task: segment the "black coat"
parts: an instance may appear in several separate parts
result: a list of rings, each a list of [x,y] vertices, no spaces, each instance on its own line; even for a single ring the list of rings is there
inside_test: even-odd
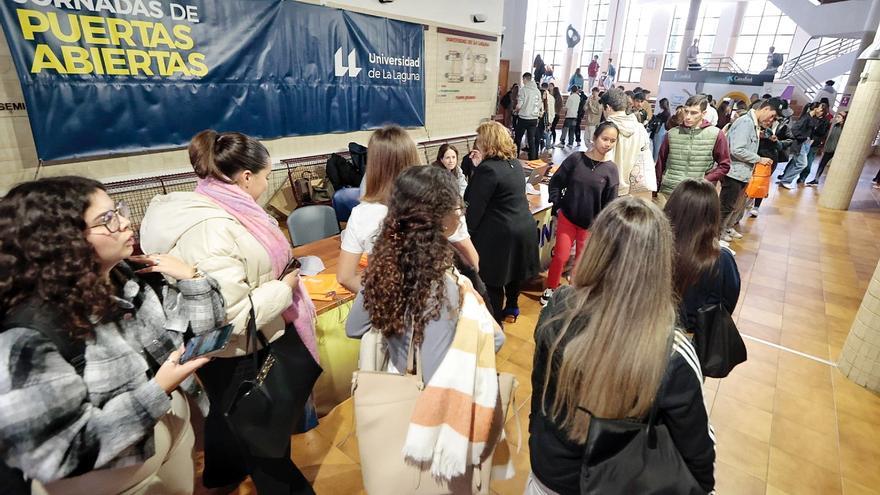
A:
[[[480,276],[488,286],[502,286],[514,281],[524,281],[538,274],[540,268],[538,238],[536,223],[531,213],[525,191],[525,178],[521,164],[516,160],[489,158],[482,161],[474,170],[465,193],[467,205],[466,221],[472,240],[480,257]]]

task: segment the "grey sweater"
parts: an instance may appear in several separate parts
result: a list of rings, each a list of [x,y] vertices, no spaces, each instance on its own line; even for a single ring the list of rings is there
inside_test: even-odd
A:
[[[27,328],[14,328],[0,333],[0,458],[8,465],[22,470],[27,478],[48,482],[66,477],[75,471],[85,453],[98,451],[94,469],[118,468],[141,463],[154,453],[153,428],[159,418],[170,410],[170,398],[154,380],[149,378],[150,368],[148,359],[160,364],[182,344],[182,334],[166,329],[177,328],[185,330],[188,323],[197,335],[225,322],[224,302],[214,281],[204,278],[178,282],[177,287],[167,287],[162,303],[149,286],[128,279],[116,301],[126,317],[97,325],[85,348],[85,368],[82,376],[65,360],[54,345],[38,331]],[[198,388],[190,377],[181,387],[192,391]],[[140,308],[133,305],[140,291],[145,291]],[[197,399],[206,400],[203,394]]]
[[[446,298],[450,304],[443,307],[439,318],[428,323],[423,333],[424,337],[421,348],[423,375],[426,384],[429,380],[439,366],[452,343],[455,333],[457,321],[459,293],[458,285],[449,277],[445,277]],[[352,338],[359,338],[371,330],[371,317],[364,306],[364,296],[362,291],[357,295],[346,323],[346,334]],[[406,368],[407,355],[409,338],[412,334],[411,329],[407,329],[405,335],[395,335],[388,339],[388,351],[391,362],[397,370],[401,371]],[[503,332],[497,331],[495,335],[495,348],[496,352],[500,349],[505,340]]]

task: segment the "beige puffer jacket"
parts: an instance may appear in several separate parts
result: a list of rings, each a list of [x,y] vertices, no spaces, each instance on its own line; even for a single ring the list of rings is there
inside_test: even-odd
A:
[[[283,335],[284,323],[281,313],[292,303],[292,290],[287,284],[276,279],[268,253],[252,234],[232,216],[206,196],[192,192],[175,192],[170,194],[157,196],[151,201],[140,227],[141,247],[145,253],[168,253],[181,259],[214,278],[218,282],[225,301],[228,321],[235,325],[235,336],[227,348],[218,358],[246,355],[245,333],[250,309],[248,294],[252,297],[258,327],[271,342]]]

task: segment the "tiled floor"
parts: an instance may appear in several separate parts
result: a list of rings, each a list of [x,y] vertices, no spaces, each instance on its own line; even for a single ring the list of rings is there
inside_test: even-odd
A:
[[[717,434],[716,488],[719,494],[811,494],[880,495],[880,397],[848,381],[834,366],[747,338],[749,360],[723,380],[707,379],[703,395]],[[740,302],[735,314],[741,333],[831,362],[837,359],[862,296],[880,256],[880,191],[871,189],[869,181],[880,165],[880,160],[872,159],[866,167],[849,212],[820,210],[816,202],[821,189],[773,190],[757,219],[744,220],[741,230],[746,238],[734,244],[743,281]],[[316,430],[293,438],[293,457],[320,494],[362,494],[355,437],[342,444],[352,425],[350,403],[345,403],[326,416]],[[533,342],[532,336],[538,313],[538,287],[523,294],[519,321],[506,326],[507,342],[498,355],[498,369],[517,374],[521,386],[516,395],[524,443],[516,459],[517,476],[511,480],[492,483],[494,494],[521,494],[529,468],[527,433]],[[510,418],[507,427],[509,437],[516,439],[516,419]],[[239,489],[240,494],[255,493],[248,483]]]

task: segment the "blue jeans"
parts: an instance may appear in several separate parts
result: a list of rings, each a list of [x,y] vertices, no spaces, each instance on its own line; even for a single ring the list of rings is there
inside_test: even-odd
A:
[[[790,161],[781,179],[781,183],[791,183],[795,181],[803,170],[808,166],[807,161],[807,156],[810,149],[811,141],[809,140],[801,144],[801,147],[798,153],[793,159],[793,163]]]

